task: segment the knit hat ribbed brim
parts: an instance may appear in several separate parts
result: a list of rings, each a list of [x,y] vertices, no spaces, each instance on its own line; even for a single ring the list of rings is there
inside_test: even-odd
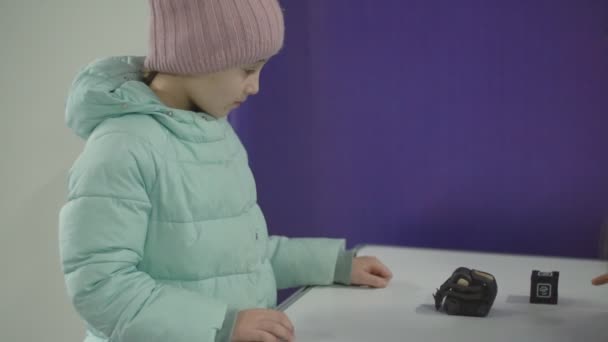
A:
[[[150,23],[149,50],[144,65],[148,70],[178,74],[206,74],[253,63],[272,57],[281,49],[284,37],[284,23],[282,11],[277,0],[149,0],[151,14]]]

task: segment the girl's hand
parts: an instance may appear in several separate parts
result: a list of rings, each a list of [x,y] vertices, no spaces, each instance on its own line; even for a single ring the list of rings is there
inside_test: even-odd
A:
[[[287,316],[283,312],[267,309],[251,309],[238,312],[236,322],[233,330],[231,342],[243,342],[260,341],[264,342],[287,341],[289,342],[294,341],[294,329],[293,325]]]
[[[602,285],[608,283],[608,273],[605,274],[600,276],[599,276],[593,279],[592,282],[593,285]]]
[[[387,286],[393,275],[391,271],[375,257],[371,256],[363,256],[359,257],[354,257],[353,262],[351,276],[351,284],[356,285],[367,286],[377,288],[383,288]]]

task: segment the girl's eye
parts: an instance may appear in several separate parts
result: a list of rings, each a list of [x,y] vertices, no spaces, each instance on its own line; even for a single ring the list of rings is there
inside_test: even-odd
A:
[[[244,72],[248,75],[254,74],[256,71],[256,69],[244,69]]]

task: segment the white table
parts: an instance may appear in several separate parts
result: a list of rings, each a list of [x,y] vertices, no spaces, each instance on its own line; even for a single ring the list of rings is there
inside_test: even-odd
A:
[[[608,262],[582,259],[527,256],[379,246],[365,246],[359,249],[358,255],[374,255],[384,262],[395,274],[388,288],[378,289],[333,286],[305,288],[294,294],[279,307],[290,317],[296,329],[296,341],[301,342],[415,341],[433,342],[486,341],[490,342],[499,341],[519,342],[532,341],[574,341],[581,342],[608,341],[608,286],[593,287],[590,282],[593,277],[608,271]],[[460,265],[489,272],[497,278],[498,294],[489,315],[485,318],[453,316],[435,310],[432,294]],[[529,303],[531,273],[533,269],[544,271],[559,271],[559,301],[557,305]]]

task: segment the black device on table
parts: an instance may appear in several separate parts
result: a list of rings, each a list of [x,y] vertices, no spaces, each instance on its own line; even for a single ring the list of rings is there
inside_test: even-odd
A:
[[[433,296],[435,300],[435,306],[438,311],[443,306],[444,311],[450,315],[457,315],[483,317],[487,316],[492,306],[497,294],[497,283],[495,277],[489,273],[464,267],[459,267],[453,273],[440,287]]]

